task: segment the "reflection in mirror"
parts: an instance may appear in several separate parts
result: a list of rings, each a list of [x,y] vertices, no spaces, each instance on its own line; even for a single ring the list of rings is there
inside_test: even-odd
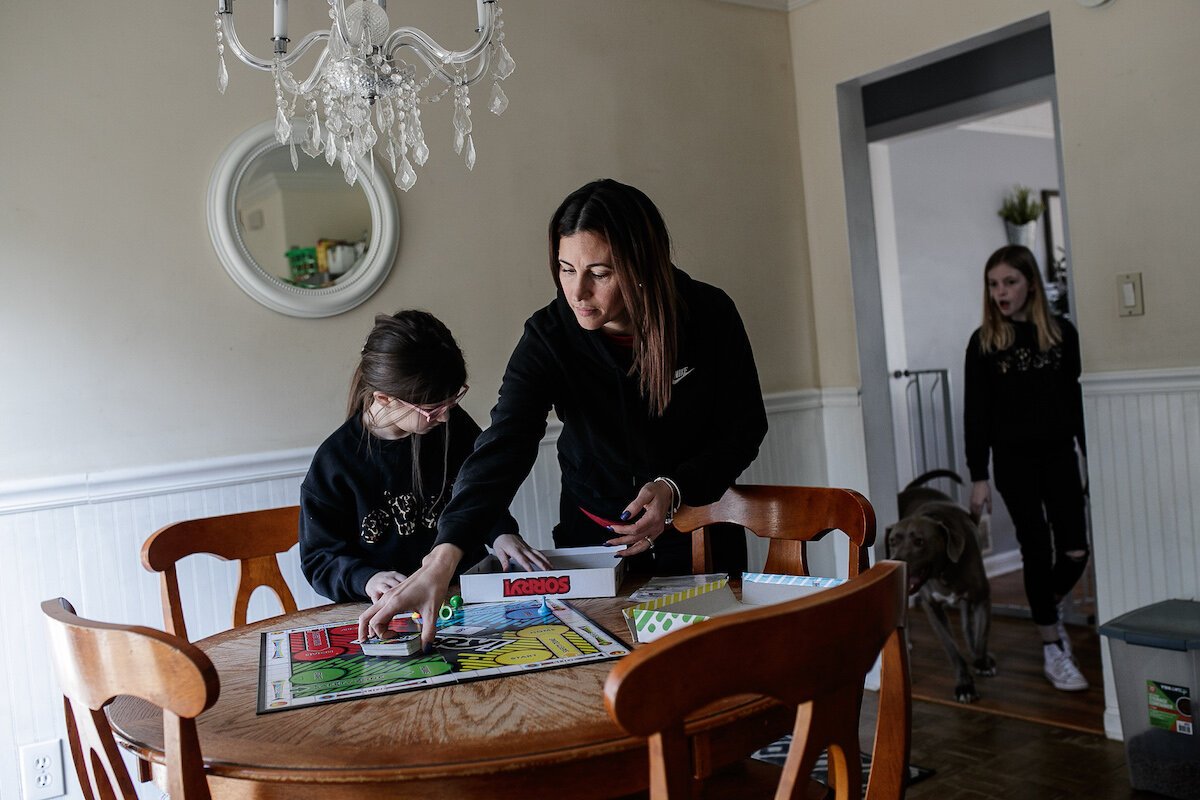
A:
[[[331,167],[325,160],[293,155],[292,148],[276,142],[274,122],[263,122],[235,138],[216,161],[209,187],[207,206],[208,227],[217,256],[231,279],[254,300],[280,313],[301,317],[328,317],[359,306],[377,290],[389,274],[397,254],[399,234],[398,209],[390,182],[379,165],[369,161],[358,162],[358,182],[348,187],[339,168]]]
[[[371,213],[362,185],[348,186],[339,170],[327,164],[324,159],[299,158],[298,169],[293,169],[288,148],[282,146],[266,150],[252,159],[236,190],[235,203],[239,233],[250,255],[261,269],[292,285],[311,288],[329,287],[350,276],[364,260],[371,237]]]

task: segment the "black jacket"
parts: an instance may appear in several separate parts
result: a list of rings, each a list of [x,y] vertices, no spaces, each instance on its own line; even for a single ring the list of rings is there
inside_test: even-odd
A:
[[[964,381],[964,409],[966,456],[971,479],[975,481],[988,479],[989,449],[1019,449],[1028,452],[1051,447],[1070,447],[1073,439],[1077,441],[1082,452],[1086,454],[1081,388],[1079,382],[1081,367],[1078,332],[1067,319],[1058,318],[1062,341],[1043,352],[1039,350],[1035,325],[1030,322],[1013,322],[1015,340],[1006,350],[984,354],[980,349],[981,330],[974,331],[967,348]]]
[[[563,510],[576,504],[603,518],[616,520],[644,483],[663,475],[677,482],[685,505],[703,505],[717,500],[755,458],[767,429],[765,409],[748,337],[732,300],[722,291],[675,270],[681,306],[679,351],[671,400],[662,418],[652,416],[634,377],[627,374],[630,358],[602,332],[583,330],[560,291],[556,299],[530,318],[507,366],[489,428],[478,438],[475,451],[462,466],[451,502],[439,520],[437,543],[474,544],[506,509],[534,464],[552,407],[563,425],[556,447],[562,475]],[[596,525],[593,542],[555,535],[559,545],[596,544],[611,535]]]
[[[376,572],[394,570],[407,575],[414,571],[433,545],[437,515],[445,508],[459,467],[472,449],[480,428],[463,409],[455,407],[447,422],[422,435],[419,448],[423,497],[414,492],[412,462],[413,436],[391,441],[365,434],[359,414],[353,415],[320,445],[301,487],[299,540],[302,571],[318,594],[340,603],[366,599],[365,584]],[[516,521],[503,512],[480,542],[490,543],[499,534],[517,532]],[[479,544],[460,562],[463,570],[473,565],[486,554]]]

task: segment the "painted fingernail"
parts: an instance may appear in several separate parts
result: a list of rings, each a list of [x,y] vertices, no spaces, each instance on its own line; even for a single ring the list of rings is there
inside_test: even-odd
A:
[[[614,527],[610,525],[605,527],[607,528],[606,529],[611,532],[615,529],[612,528]]]
[[[630,518],[631,514],[628,510],[622,512],[620,519],[622,521],[626,521]]]
[[[609,547],[615,546],[615,544],[611,542],[607,541],[603,543],[604,546]]]
[[[430,655],[434,653],[435,649],[433,643],[427,643],[423,648],[423,655]]]

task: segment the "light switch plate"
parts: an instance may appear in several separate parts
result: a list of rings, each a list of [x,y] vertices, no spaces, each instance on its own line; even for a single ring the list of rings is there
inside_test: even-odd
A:
[[[1143,315],[1144,311],[1142,283],[1142,274],[1138,272],[1119,274],[1117,278],[1118,312],[1121,317]]]

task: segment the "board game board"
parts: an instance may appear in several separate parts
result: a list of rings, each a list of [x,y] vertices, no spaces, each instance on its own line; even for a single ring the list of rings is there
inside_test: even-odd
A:
[[[540,600],[462,606],[448,619],[439,619],[435,654],[381,657],[365,656],[357,643],[358,621],[316,625],[262,633],[261,643],[257,711],[262,714],[375,695],[403,692],[524,672],[615,659],[629,652],[628,646],[567,602],[547,597],[544,605]],[[389,626],[399,632],[419,630],[416,622],[400,615]]]

